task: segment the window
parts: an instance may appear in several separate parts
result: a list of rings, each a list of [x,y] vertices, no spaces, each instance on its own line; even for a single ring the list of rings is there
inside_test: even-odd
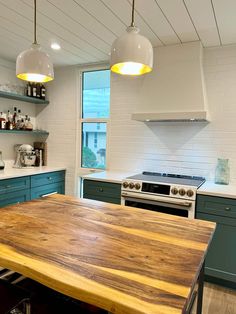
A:
[[[110,70],[95,70],[93,71],[86,71],[82,73],[82,105],[81,130],[82,134],[81,159],[81,167],[85,168],[106,169],[107,143],[107,125],[110,113]]]

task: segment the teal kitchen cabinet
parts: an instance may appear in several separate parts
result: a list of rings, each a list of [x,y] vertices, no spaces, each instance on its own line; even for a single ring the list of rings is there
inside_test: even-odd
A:
[[[31,199],[37,199],[35,198],[45,197],[54,194],[65,194],[65,183],[64,181],[60,181],[62,182],[54,183],[50,184],[36,187],[31,189]]]
[[[51,184],[53,184],[64,181],[65,179],[65,171],[54,171],[56,172],[42,173],[44,174],[33,175],[31,178],[31,187],[36,187]]]
[[[30,200],[30,176],[24,176],[26,177],[21,177],[17,178],[0,180],[0,207],[3,207],[10,204],[14,204],[19,202],[23,202],[29,200]]]
[[[117,183],[113,183],[84,179],[83,182],[83,198],[91,199],[110,203],[119,204],[121,203],[121,184]]]
[[[217,226],[215,233],[206,258],[205,275],[206,273],[208,279],[225,285],[231,287],[236,288],[236,200],[220,197],[197,195],[197,201],[196,218],[216,222]]]
[[[0,180],[0,207],[4,207],[4,206],[38,198],[41,197],[45,197],[50,194],[55,194],[57,193],[61,194],[65,194],[65,170],[61,171],[58,171],[47,173],[22,177],[7,179]]]
[[[0,180],[0,195],[4,195],[4,194],[17,192],[17,191],[30,189],[30,176],[26,176],[24,177],[16,177],[18,178]]]
[[[12,204],[14,204],[22,202],[29,200],[30,200],[30,189],[25,189],[27,190],[20,190],[20,191],[3,194],[0,195],[0,207],[3,207]]]
[[[43,173],[45,174],[33,175],[31,178],[31,199],[37,199],[35,198],[45,197],[51,194],[65,194],[65,171],[55,171],[57,172]]]

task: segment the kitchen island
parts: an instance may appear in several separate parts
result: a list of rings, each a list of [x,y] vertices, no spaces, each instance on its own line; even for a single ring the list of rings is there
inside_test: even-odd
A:
[[[215,229],[215,223],[198,220],[194,220],[147,211],[140,209],[75,198],[61,195],[54,195],[49,197],[2,208],[0,219],[0,266],[14,270],[51,288],[82,301],[89,303],[114,313],[138,314],[177,313],[188,313],[189,308],[196,284],[200,275],[199,288],[198,313],[201,313],[202,279],[202,271],[207,250]]]

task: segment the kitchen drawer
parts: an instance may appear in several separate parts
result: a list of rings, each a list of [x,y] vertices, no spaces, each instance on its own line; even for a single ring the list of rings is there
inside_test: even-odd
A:
[[[83,191],[84,195],[89,195],[97,199],[102,200],[106,198],[122,199],[121,198],[121,185],[122,184],[97,181],[89,180],[85,179],[83,182]]]
[[[29,200],[30,200],[30,189],[25,189],[27,190],[20,190],[20,191],[3,194],[0,195],[0,207],[3,207],[11,204],[15,204],[19,202],[23,202]]]
[[[101,195],[92,195],[85,193],[84,192],[83,198],[94,200],[110,203],[117,204],[121,204],[121,199],[119,198],[115,198],[107,196]]]
[[[49,194],[65,194],[65,183],[66,182],[62,181],[61,182],[49,184],[37,187],[31,188],[31,199],[37,199],[35,198],[45,197]]]
[[[219,197],[198,195],[197,198],[197,212],[200,212],[208,214],[212,214],[220,216],[227,217],[236,218],[236,200],[232,199]]]
[[[206,259],[205,270],[205,274],[212,277],[236,284],[236,226],[236,219],[214,215],[211,215],[203,213],[197,213],[197,218],[199,219],[216,222],[217,224],[216,230],[209,248]]]
[[[31,188],[45,185],[59,182],[65,180],[65,171],[55,171],[57,172],[53,172],[36,175],[31,176]]]
[[[28,189],[30,188],[30,177],[28,176],[24,176],[26,177],[19,177],[17,178],[0,180],[0,195],[4,194],[18,191]]]

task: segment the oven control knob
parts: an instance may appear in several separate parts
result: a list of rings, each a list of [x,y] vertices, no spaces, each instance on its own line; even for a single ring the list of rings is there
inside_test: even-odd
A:
[[[183,196],[187,193],[186,192],[184,189],[180,189],[179,192],[180,195]]]
[[[124,183],[122,184],[124,188],[128,188],[129,185],[128,182],[124,181],[126,182],[122,182]]]
[[[187,190],[187,196],[192,197],[194,194],[195,193],[191,190]]]
[[[129,188],[132,189],[134,188],[134,183],[132,182],[129,183]]]
[[[174,187],[174,188],[171,189],[171,193],[175,195],[178,194],[178,189]]]
[[[138,190],[142,187],[141,186],[140,183],[135,183],[135,189]]]

